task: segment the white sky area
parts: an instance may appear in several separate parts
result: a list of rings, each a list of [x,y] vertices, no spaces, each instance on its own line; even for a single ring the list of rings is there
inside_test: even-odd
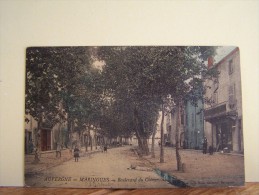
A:
[[[237,47],[233,46],[222,46],[224,47],[220,47],[217,49],[217,53],[215,57],[214,56],[215,63],[217,63],[226,56]]]
[[[98,69],[101,70],[102,70],[103,67],[105,63],[103,62],[105,61],[94,61],[93,66]]]

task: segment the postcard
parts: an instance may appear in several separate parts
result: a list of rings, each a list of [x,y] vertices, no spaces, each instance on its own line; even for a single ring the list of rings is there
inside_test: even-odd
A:
[[[243,141],[240,54],[239,48],[234,46],[77,46],[66,47],[28,47],[26,51],[25,127],[24,145],[25,159],[25,187],[96,188],[167,188],[243,186],[245,181],[244,168],[244,146]]]

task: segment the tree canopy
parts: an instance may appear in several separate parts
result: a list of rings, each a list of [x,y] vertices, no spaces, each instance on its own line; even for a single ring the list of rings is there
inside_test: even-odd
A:
[[[27,49],[26,62],[26,113],[28,113],[38,120],[43,116],[49,116],[51,123],[58,122],[57,115],[67,115],[68,125],[72,127],[75,122],[79,125],[88,124],[100,125],[102,129],[103,134],[111,136],[128,136],[135,134],[139,139],[139,143],[145,145],[145,143],[140,143],[141,138],[147,138],[151,135],[153,127],[156,125],[159,110],[161,110],[161,104],[165,103],[169,95],[176,104],[181,99],[185,97],[195,99],[200,93],[194,94],[187,96],[188,93],[199,86],[203,86],[204,80],[213,77],[215,70],[209,69],[205,66],[204,61],[210,56],[215,55],[216,47],[158,46],[115,46],[113,47],[33,47]],[[96,60],[103,62],[102,69],[95,68],[93,65]],[[59,110],[62,106],[62,112]]]

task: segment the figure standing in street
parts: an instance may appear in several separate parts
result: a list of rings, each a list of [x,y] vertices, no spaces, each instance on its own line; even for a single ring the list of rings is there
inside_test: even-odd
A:
[[[209,146],[209,154],[212,155],[213,153],[213,147],[211,146]]]
[[[29,154],[33,153],[34,147],[33,141],[31,139],[29,142]]]
[[[104,145],[104,147],[103,151],[106,152],[107,152],[107,145]]]
[[[207,152],[207,139],[205,135],[203,142],[203,154],[206,154]]]
[[[61,144],[58,143],[57,145],[56,152],[56,158],[59,158],[57,157],[61,158],[61,148],[62,150]]]
[[[79,154],[79,150],[77,146],[76,146],[74,150],[74,154],[75,162],[78,162]]]

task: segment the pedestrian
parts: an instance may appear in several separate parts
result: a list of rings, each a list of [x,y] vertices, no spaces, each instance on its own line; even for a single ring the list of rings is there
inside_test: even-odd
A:
[[[74,154],[75,162],[78,162],[79,154],[79,150],[77,146],[76,146],[74,150]]]
[[[29,142],[29,152],[30,154],[33,153],[34,147],[33,141],[31,139]]]
[[[209,154],[212,155],[213,153],[213,147],[211,146],[209,146]]]
[[[104,150],[102,151],[107,152],[107,145],[105,143],[104,148]]]
[[[57,157],[61,158],[61,150],[62,148],[60,144],[58,142],[56,152],[56,159]]]
[[[203,154],[206,154],[207,152],[207,140],[206,135],[203,140]]]

